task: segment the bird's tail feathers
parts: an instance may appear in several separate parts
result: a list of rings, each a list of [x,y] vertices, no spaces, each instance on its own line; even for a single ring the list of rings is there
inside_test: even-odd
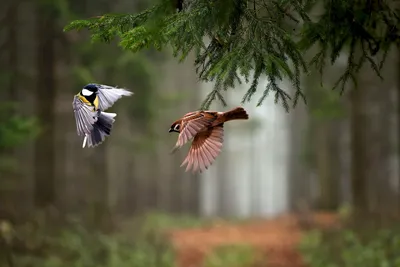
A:
[[[223,114],[225,121],[235,120],[239,120],[242,119],[247,120],[249,117],[247,113],[244,109],[245,108],[239,107],[237,107],[233,109],[229,111],[228,111]]]
[[[106,136],[110,136],[112,128],[115,121],[116,113],[114,113],[100,112],[98,117],[97,120],[93,126],[93,129],[90,134],[86,135],[83,142],[83,148],[87,144],[89,148],[90,147],[94,147],[100,144],[105,140]]]

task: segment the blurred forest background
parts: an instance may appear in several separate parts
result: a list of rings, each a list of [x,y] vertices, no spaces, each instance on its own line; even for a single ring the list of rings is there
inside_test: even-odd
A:
[[[325,83],[321,85],[318,71],[302,80],[309,101],[307,106],[302,103],[288,113],[270,97],[260,108],[253,102],[245,105],[251,120],[226,126],[224,150],[210,170],[202,175],[187,174],[179,167],[186,153],[186,148],[173,155],[168,154],[178,136],[166,133],[170,124],[185,113],[197,109],[212,85],[199,83],[190,59],[180,65],[168,52],[149,51],[135,54],[120,49],[117,45],[90,44],[88,32],[62,32],[63,26],[73,19],[92,17],[114,12],[134,12],[149,7],[151,1],[101,0],[40,1],[4,0],[0,13],[0,266],[136,266],[151,267],[176,266],[175,254],[159,229],[209,226],[216,217],[242,225],[243,220],[258,218],[269,219],[278,215],[295,214],[297,222],[309,225],[314,211],[324,211],[346,219],[352,204],[365,216],[358,220],[355,229],[374,228],[366,234],[350,227],[326,238],[324,231],[313,232],[305,237],[300,251],[310,266],[399,266],[400,233],[391,223],[397,223],[400,212],[399,139],[400,101],[400,62],[397,50],[392,50],[382,71],[382,82],[369,67],[362,69],[357,78],[360,91],[349,88],[343,96],[330,88],[347,65],[345,61],[325,69]],[[88,82],[93,82],[127,88],[135,93],[132,97],[120,99],[110,110],[118,113],[112,136],[96,149],[81,149],[82,141],[77,135],[71,103],[73,96]],[[211,267],[254,265],[252,252],[240,246],[227,248],[205,260],[205,265]],[[227,94],[228,108],[214,102],[213,109],[223,110],[239,105],[244,91],[239,89]],[[266,229],[256,237],[268,239],[268,233],[279,231]],[[224,232],[220,238],[228,240],[231,232]],[[290,266],[297,266],[285,253]],[[278,228],[283,232],[291,233],[288,229]],[[283,238],[273,237],[275,243]]]

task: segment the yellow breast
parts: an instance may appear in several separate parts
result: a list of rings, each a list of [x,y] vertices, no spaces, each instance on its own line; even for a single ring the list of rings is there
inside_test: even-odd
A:
[[[96,97],[93,103],[93,104],[95,108],[95,110],[98,110],[99,102],[99,100],[97,96]]]
[[[77,95],[81,101],[85,104],[89,106],[93,106],[94,107],[94,111],[97,111],[98,109],[99,101],[97,95],[94,101],[92,102],[94,103],[89,102],[85,97],[80,94],[77,94]]]

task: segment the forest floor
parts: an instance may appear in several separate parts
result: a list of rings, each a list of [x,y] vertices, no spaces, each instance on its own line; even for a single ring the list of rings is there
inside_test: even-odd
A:
[[[270,220],[259,220],[238,224],[223,222],[207,227],[202,227],[193,229],[175,230],[170,233],[175,248],[177,253],[177,262],[179,267],[201,267],[206,255],[219,246],[243,244],[252,246],[260,257],[255,266],[260,267],[304,267],[301,257],[296,248],[302,236],[308,228],[332,227],[338,224],[337,216],[329,213],[315,213],[310,216],[306,223],[304,219],[294,215],[286,215]]]

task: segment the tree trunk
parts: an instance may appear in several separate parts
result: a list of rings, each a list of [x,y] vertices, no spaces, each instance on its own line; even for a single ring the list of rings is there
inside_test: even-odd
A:
[[[9,63],[8,64],[8,68],[10,72],[9,89],[9,95],[13,102],[16,98],[17,85],[18,73],[18,42],[17,38],[18,26],[18,2],[17,0],[11,3],[7,13],[8,31],[8,35],[7,40],[9,49],[8,50],[8,54],[9,58],[8,59]]]
[[[317,201],[319,209],[328,210],[335,210],[338,205],[338,184],[337,177],[335,177],[335,173],[337,173],[333,170],[339,166],[333,166],[334,162],[335,154],[336,150],[332,150],[331,143],[335,137],[331,135],[333,134],[330,125],[334,123],[331,121],[320,121],[316,126],[316,147],[315,154],[316,166],[318,174],[319,184],[319,196]]]
[[[328,206],[329,209],[333,210],[337,210],[341,204],[340,191],[340,179],[342,175],[341,170],[342,168],[340,159],[343,152],[340,148],[340,140],[342,133],[343,135],[342,121],[335,121],[330,121],[329,130],[329,135],[328,146],[330,157],[329,162],[330,160],[330,184],[329,182],[330,200]]]
[[[0,85],[6,89],[0,88],[0,105],[9,102],[7,101],[14,102],[17,100],[16,93],[18,85],[18,40],[17,36],[18,28],[18,2],[17,0],[13,2],[9,1],[4,5],[8,7],[4,9],[5,23],[1,27],[7,34],[4,43],[0,44],[4,48],[0,53],[0,57],[5,58],[0,63],[0,73],[4,72],[9,78],[7,83]],[[0,203],[5,203],[9,204],[0,206],[0,218],[5,217],[15,217],[13,206],[20,204],[17,192],[19,188],[18,182],[19,182],[17,175],[15,175],[14,170],[2,169],[0,165],[0,176],[4,176],[0,180]],[[0,148],[0,160],[15,157],[15,151],[11,148],[6,149],[4,148]],[[9,189],[10,185],[12,186],[12,190]]]
[[[365,144],[366,144],[365,130],[366,126],[366,117],[364,113],[363,97],[363,93],[361,89],[352,88],[350,94],[351,109],[350,113],[351,147],[351,160],[352,164],[351,169],[351,188],[354,212],[356,216],[366,213],[368,208],[366,191],[367,187],[367,181],[366,168],[368,163],[367,161]]]
[[[309,117],[307,113],[306,106],[300,102],[290,114],[289,132],[288,139],[290,151],[288,162],[289,168],[288,176],[289,198],[289,207],[291,211],[296,211],[299,207],[299,203],[310,203],[310,188],[309,169],[304,159],[305,150],[304,149],[305,145],[304,144],[307,139],[307,129],[309,126]]]
[[[55,57],[54,40],[56,20],[56,16],[54,8],[50,5],[40,4],[38,2],[36,12],[37,19],[36,24],[37,48],[36,61],[38,73],[36,87],[36,95],[37,115],[40,121],[42,131],[35,144],[35,191],[34,195],[35,199],[35,203],[38,208],[43,208],[55,204],[55,156],[56,158],[54,143],[55,145],[55,118],[54,105],[56,96],[55,71]]]
[[[398,166],[400,166],[400,49],[398,49],[398,68],[397,73],[398,71],[397,80],[397,104],[396,102],[397,108],[397,145],[398,149],[397,156]],[[399,216],[400,214],[400,171],[399,169],[397,170],[398,174],[398,191],[397,189],[398,198],[397,203]]]
[[[93,171],[90,176],[91,184],[93,184],[89,187],[92,194],[91,209],[93,216],[90,223],[92,227],[97,228],[101,230],[106,231],[110,230],[111,225],[112,221],[111,214],[109,207],[109,189],[108,172],[107,153],[107,149],[108,145],[106,140],[105,142],[99,145],[93,153],[90,158],[91,164]]]

